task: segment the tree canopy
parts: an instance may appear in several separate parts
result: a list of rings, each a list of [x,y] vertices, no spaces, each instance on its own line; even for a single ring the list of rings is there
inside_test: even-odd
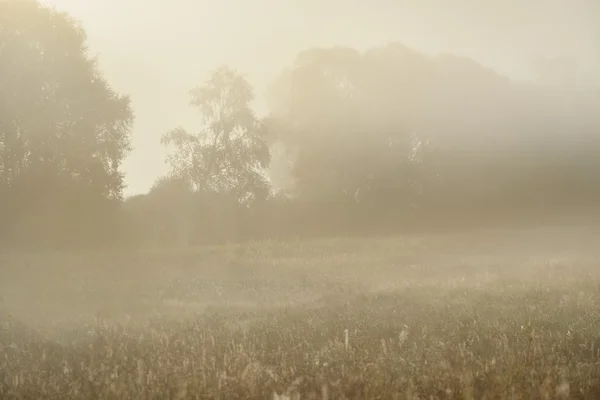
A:
[[[361,53],[347,48],[313,49],[300,53],[292,67],[285,71],[273,87],[271,98],[272,115],[279,139],[291,155],[295,195],[325,198],[353,194],[358,190],[379,199],[406,199],[425,190],[425,186],[451,178],[453,170],[464,165],[473,172],[487,165],[518,165],[512,180],[533,172],[528,166],[562,159],[573,166],[577,161],[576,152],[590,152],[589,144],[598,144],[599,119],[591,109],[600,104],[592,93],[511,81],[469,59],[448,55],[434,57],[421,54],[397,43]],[[588,145],[581,147],[574,134]],[[441,170],[440,163],[447,163]]]
[[[209,80],[202,86],[194,88],[191,92],[191,105],[197,108],[202,118],[202,126],[196,133],[190,133],[181,128],[173,130],[164,135],[162,141],[170,150],[168,158],[172,176],[185,179],[190,183],[195,191],[225,194],[233,196],[241,205],[268,197],[269,187],[265,174],[270,158],[270,153],[264,138],[264,125],[256,117],[250,105],[254,95],[251,86],[245,78],[229,68],[221,67],[214,72]]]
[[[269,90],[269,115],[259,119],[253,110],[254,90],[244,75],[227,66],[215,69],[207,81],[190,91],[190,104],[201,116],[196,130],[173,129],[162,136],[170,171],[149,192],[124,201],[122,161],[131,149],[129,137],[134,118],[128,96],[117,93],[102,75],[96,59],[88,54],[85,30],[65,14],[31,0],[0,2],[0,235],[3,243],[25,242],[52,246],[108,240],[157,246],[185,245],[322,231],[325,226],[335,227],[329,233],[365,232],[385,225],[393,229],[416,225],[459,224],[508,216],[553,215],[595,210],[600,199],[600,139],[599,88],[577,86],[574,63],[539,61],[539,81],[521,82],[508,79],[470,59],[453,55],[429,56],[396,43],[363,51],[342,47],[308,49],[299,53],[294,62],[279,75]]]
[[[97,62],[87,54],[86,36],[84,30],[67,15],[29,0],[0,2],[0,188],[2,194],[5,234],[14,235],[17,229],[25,228],[24,236],[39,230],[37,225],[63,227],[72,232],[74,228],[69,221],[84,229],[82,216],[97,213],[110,201],[120,201],[123,193],[123,173],[120,168],[123,159],[130,149],[129,135],[133,120],[129,98],[114,92],[97,67]]]

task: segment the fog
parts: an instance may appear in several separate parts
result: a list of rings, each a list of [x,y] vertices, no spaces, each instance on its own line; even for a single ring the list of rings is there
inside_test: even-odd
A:
[[[314,47],[346,46],[361,50],[397,41],[415,50],[434,55],[445,53],[467,56],[503,75],[517,79],[535,79],[540,76],[539,59],[563,58],[575,63],[578,76],[583,83],[598,82],[600,67],[600,4],[593,0],[533,0],[526,3],[516,0],[424,0],[336,1],[218,0],[151,0],[44,0],[70,13],[82,22],[89,36],[90,53],[98,55],[101,69],[117,91],[131,94],[136,121],[133,133],[134,150],[124,164],[128,195],[146,192],[158,177],[166,172],[163,149],[159,141],[161,135],[179,124],[196,130],[200,119],[188,105],[190,88],[203,82],[214,68],[226,64],[247,75],[257,93],[256,110],[263,115],[266,111],[265,97],[268,85],[276,78],[284,66],[292,64],[298,52]]]
[[[512,398],[599,398],[600,378],[600,257],[600,5],[599,1],[431,0],[328,1],[304,0],[0,0],[0,398],[229,399]]]

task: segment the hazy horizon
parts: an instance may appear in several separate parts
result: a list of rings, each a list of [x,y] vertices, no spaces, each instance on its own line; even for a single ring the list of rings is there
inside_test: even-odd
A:
[[[0,398],[246,398],[250,399],[421,398],[600,398],[600,248],[600,23],[600,0],[380,0],[371,4],[363,0],[0,0]]]
[[[263,96],[267,86],[285,66],[291,64],[299,51],[313,47],[347,46],[359,49],[399,42],[416,50],[430,54],[451,53],[470,57],[503,75],[520,79],[533,79],[533,62],[540,57],[570,57],[576,59],[583,73],[598,75],[600,68],[600,28],[593,24],[600,16],[600,3],[589,0],[564,1],[554,0],[529,2],[527,8],[518,6],[522,2],[493,0],[482,2],[463,0],[452,3],[439,0],[411,1],[381,0],[378,9],[364,1],[330,1],[323,3],[312,0],[285,2],[270,0],[244,2],[240,0],[175,0],[170,2],[131,0],[43,0],[69,13],[81,22],[88,35],[90,55],[99,57],[100,66],[108,81],[117,91],[130,95],[136,119],[132,137],[133,151],[123,165],[127,187],[125,195],[146,192],[157,178],[167,171],[160,139],[162,134],[180,125],[192,129],[198,119],[194,110],[188,106],[188,93],[191,88],[202,83],[214,68],[226,64],[247,75],[256,90],[258,113],[265,112]]]

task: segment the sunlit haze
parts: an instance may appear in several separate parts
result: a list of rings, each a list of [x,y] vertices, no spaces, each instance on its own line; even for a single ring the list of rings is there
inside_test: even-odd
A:
[[[0,0],[0,399],[388,399],[600,399],[600,7],[596,0]]]
[[[99,56],[101,69],[117,91],[131,95],[136,119],[133,134],[134,150],[124,164],[128,194],[145,192],[167,169],[159,139],[163,133],[180,125],[193,129],[198,120],[196,112],[188,106],[190,89],[202,83],[213,69],[225,63],[246,74],[255,88],[258,99],[255,106],[258,113],[265,113],[264,91],[285,65],[290,65],[299,51],[317,46],[345,45],[359,49],[399,42],[419,51],[435,54],[447,52],[470,57],[504,75],[516,78],[531,79],[533,62],[540,57],[573,57],[589,79],[597,79],[600,63],[600,2],[593,0],[534,0],[526,2],[518,0],[383,0],[369,3],[365,0],[291,1],[268,0],[45,0],[81,21],[88,34],[91,54]]]

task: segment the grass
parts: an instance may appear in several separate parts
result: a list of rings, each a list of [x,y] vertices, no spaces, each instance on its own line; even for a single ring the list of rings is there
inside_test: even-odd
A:
[[[486,232],[418,237],[322,240],[311,242],[263,243],[198,249],[112,254],[1,255],[0,289],[8,311],[0,319],[0,398],[121,399],[249,398],[254,399],[374,399],[583,399],[600,398],[600,270],[594,260],[597,252],[582,231],[551,230]]]

